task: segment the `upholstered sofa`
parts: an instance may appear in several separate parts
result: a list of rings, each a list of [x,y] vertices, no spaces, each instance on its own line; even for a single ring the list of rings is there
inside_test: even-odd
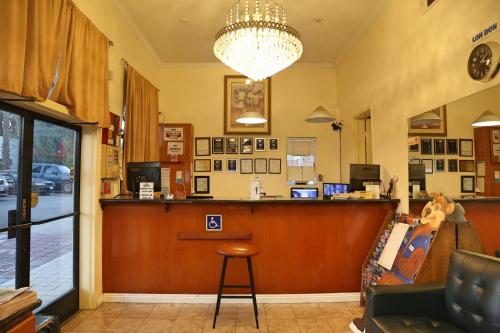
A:
[[[500,258],[459,250],[453,252],[450,259],[450,266],[446,285],[418,285],[372,286],[367,290],[366,317],[366,333],[391,332],[403,333],[410,332],[443,332],[450,333],[461,332],[484,333],[500,333]]]

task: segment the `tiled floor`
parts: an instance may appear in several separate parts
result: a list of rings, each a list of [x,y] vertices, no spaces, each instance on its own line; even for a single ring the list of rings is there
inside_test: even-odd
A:
[[[299,333],[349,333],[348,325],[353,318],[361,316],[364,310],[355,303],[318,303],[296,304],[259,304],[259,317],[260,329],[256,330],[252,304],[223,303],[217,321],[216,329],[211,329],[215,306],[211,304],[158,304],[120,303],[105,303],[95,310],[83,310],[64,323],[62,333],[108,332],[167,333],[238,332]]]

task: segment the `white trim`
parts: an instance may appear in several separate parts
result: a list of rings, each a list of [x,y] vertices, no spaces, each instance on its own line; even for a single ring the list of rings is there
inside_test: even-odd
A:
[[[218,295],[210,294],[144,294],[122,293],[103,293],[102,302],[146,303],[215,303]],[[356,302],[360,300],[360,296],[359,292],[351,292],[349,293],[334,293],[312,294],[265,294],[257,295],[257,302],[262,303],[311,303],[334,302]],[[226,299],[224,303],[244,303],[251,302],[251,299]]]

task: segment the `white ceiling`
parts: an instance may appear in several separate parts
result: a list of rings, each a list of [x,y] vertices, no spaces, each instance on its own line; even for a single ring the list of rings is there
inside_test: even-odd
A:
[[[223,26],[228,9],[234,4],[234,0],[114,0],[149,45],[160,61],[167,63],[178,63],[217,62],[212,50],[215,33]],[[334,63],[337,58],[361,29],[369,22],[378,11],[384,1],[380,0],[281,0],[280,2],[287,11],[288,23],[300,32],[305,51],[299,62],[312,63]],[[323,18],[322,23],[314,23],[313,18]]]

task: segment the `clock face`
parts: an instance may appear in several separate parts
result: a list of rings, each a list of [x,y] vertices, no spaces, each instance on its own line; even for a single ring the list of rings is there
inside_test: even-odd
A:
[[[489,75],[493,66],[493,52],[491,48],[486,44],[480,44],[474,48],[470,55],[468,63],[468,72],[471,78],[478,81],[481,81],[488,78]]]

